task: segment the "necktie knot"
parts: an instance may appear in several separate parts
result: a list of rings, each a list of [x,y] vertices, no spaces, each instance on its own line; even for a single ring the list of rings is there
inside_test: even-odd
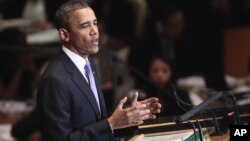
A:
[[[88,75],[91,71],[91,67],[89,61],[86,61],[85,67],[84,68],[87,74]]]

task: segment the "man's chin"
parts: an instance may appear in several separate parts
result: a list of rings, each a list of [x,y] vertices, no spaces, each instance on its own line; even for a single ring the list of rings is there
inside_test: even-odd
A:
[[[99,47],[93,47],[91,50],[90,54],[94,54],[98,53],[99,49]]]

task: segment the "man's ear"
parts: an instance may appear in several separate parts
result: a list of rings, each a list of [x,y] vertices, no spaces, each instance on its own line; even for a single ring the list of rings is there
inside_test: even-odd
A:
[[[61,28],[57,31],[59,31],[59,35],[61,39],[62,40],[66,42],[70,41],[69,40],[69,35],[67,30],[63,28]]]

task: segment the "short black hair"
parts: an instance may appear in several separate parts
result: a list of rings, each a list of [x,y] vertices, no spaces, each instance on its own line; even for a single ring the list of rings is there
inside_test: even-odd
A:
[[[93,2],[90,0],[70,0],[66,2],[61,5],[56,12],[54,22],[55,22],[55,26],[57,29],[62,28],[68,28],[69,26],[69,22],[70,22],[72,18],[71,13],[76,10],[84,8],[86,8],[90,7],[90,3]]]

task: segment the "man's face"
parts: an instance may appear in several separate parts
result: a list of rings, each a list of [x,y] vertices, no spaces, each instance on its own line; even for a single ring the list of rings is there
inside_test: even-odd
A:
[[[72,18],[69,24],[69,30],[68,28],[66,32],[67,32],[68,38],[65,38],[64,42],[65,42],[67,47],[74,52],[82,56],[88,56],[88,55],[97,53],[99,49],[99,34],[97,24],[97,20],[95,15],[92,9],[90,8],[83,8],[72,12]]]

